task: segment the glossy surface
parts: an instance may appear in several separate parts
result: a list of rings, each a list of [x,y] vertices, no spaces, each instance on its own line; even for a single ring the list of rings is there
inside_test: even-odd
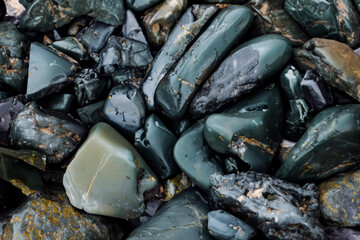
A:
[[[62,39],[54,42],[50,45],[50,46],[63,53],[77,60],[82,60],[87,57],[85,48],[84,47],[82,43],[80,43],[78,39],[74,37],[66,37]]]
[[[105,100],[104,100],[91,104],[87,105],[76,110],[79,117],[81,121],[85,124],[89,126],[92,126],[99,122],[105,122],[102,112],[105,102]]]
[[[132,12],[131,10],[126,10],[125,14],[125,20],[123,25],[122,26],[122,31],[121,31],[124,37],[131,39],[136,40],[143,43],[147,44],[147,41],[140,26],[139,25],[135,16]],[[143,2],[143,0],[138,1],[138,0],[134,2]],[[128,0],[127,2],[134,1],[132,0]]]
[[[77,76],[74,81],[74,89],[77,101],[80,105],[85,105],[95,101],[96,100],[103,96],[106,89],[107,81],[104,79],[100,79],[96,72],[92,69],[82,69],[77,75]]]
[[[162,1],[163,0],[126,0],[126,3],[128,7],[136,11],[143,11],[153,6]]]
[[[300,73],[294,66],[290,65],[289,65],[281,72],[280,79],[280,83],[282,88],[285,92],[286,95],[288,99],[302,99],[304,98],[302,90],[300,85],[302,78],[301,74]]]

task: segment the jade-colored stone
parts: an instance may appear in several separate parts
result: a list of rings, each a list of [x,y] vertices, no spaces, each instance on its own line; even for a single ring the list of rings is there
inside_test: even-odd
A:
[[[144,127],[135,133],[135,147],[143,157],[155,174],[162,179],[166,179],[178,171],[178,168],[174,160],[173,155],[173,149],[177,139],[167,128],[160,119],[156,115],[152,114],[146,120]]]
[[[196,94],[189,107],[190,114],[195,118],[201,118],[220,109],[225,106],[235,102],[253,91],[266,82],[270,80],[272,76],[281,70],[290,59],[292,49],[289,41],[281,35],[268,34],[253,39],[244,43],[232,51],[226,59],[222,62],[218,68],[210,77]]]
[[[269,171],[271,166],[272,159],[274,156],[278,146],[281,141],[282,111],[282,107],[280,91],[275,85],[272,84],[245,99],[242,100],[232,107],[227,109],[222,113],[210,115],[205,121],[204,134],[204,138],[211,148],[219,153],[236,155],[243,161],[250,165],[252,170],[261,171]]]
[[[200,122],[194,125],[182,134],[176,143],[174,150],[174,158],[177,164],[185,174],[189,176],[192,181],[205,191],[209,190],[210,186],[209,178],[211,174],[218,172],[218,173],[222,173],[222,168],[219,159],[215,153],[211,149],[204,140],[203,135],[204,124]]]
[[[28,79],[27,88],[26,94],[28,99],[38,99],[50,94],[55,93],[59,91],[73,80],[75,73],[79,66],[79,65],[76,61],[64,54],[58,51],[36,42],[32,42],[30,50],[30,58]]]
[[[290,65],[289,65],[281,72],[280,77],[280,83],[282,88],[285,92],[286,95],[288,99],[302,99],[304,98],[300,85],[302,78],[302,77],[300,73],[294,66]]]
[[[139,217],[144,211],[145,206],[143,194],[156,186],[157,181],[155,176],[142,158],[132,145],[114,129],[106,123],[97,123],[91,130],[87,139],[79,149],[66,171],[63,179],[63,183],[68,197],[72,205],[89,213],[127,219]]]
[[[157,104],[162,110],[164,114],[173,119],[179,119],[183,117],[191,100],[204,81],[209,77],[211,73],[221,62],[238,41],[243,37],[251,25],[253,18],[252,12],[246,7],[234,5],[223,9],[213,20],[208,27],[193,44],[175,66],[173,70],[168,73],[161,81],[156,91],[155,100]]]
[[[80,59],[80,61],[87,57],[85,48],[84,47],[82,43],[80,43],[78,39],[74,37],[66,37],[62,39],[54,42],[50,45],[50,46],[63,53],[79,61]]]
[[[135,16],[131,10],[126,10],[125,14],[125,18],[124,23],[122,27],[122,33],[124,37],[138,41],[139,41],[143,43],[148,44],[146,39],[140,26]],[[143,2],[142,0],[138,1],[135,0],[135,2]],[[129,0],[126,2],[132,1],[134,0]]]
[[[312,37],[319,37],[335,39],[346,43],[353,47],[357,46],[360,40],[360,17],[351,0],[326,0],[322,1],[314,0],[305,1],[301,0],[285,0],[284,6],[286,10],[307,32]]]
[[[98,102],[97,102],[77,109],[77,113],[81,121],[85,124],[89,126],[92,126],[99,122],[105,122],[105,118],[103,117],[102,110],[106,101],[107,100],[103,100]]]
[[[308,52],[315,66],[317,71],[325,81],[329,85],[341,90],[348,94],[358,101],[360,101],[360,59],[354,51],[347,45],[333,40],[314,38],[306,43],[304,47]]]
[[[180,58],[194,39],[200,32],[203,27],[213,15],[217,12],[218,8],[213,5],[199,5],[195,4],[188,8],[170,34],[164,45],[155,58],[147,74],[142,83],[141,89],[144,94],[146,106],[150,110],[155,110],[155,99],[154,99],[157,86],[167,73]]]
[[[126,0],[126,3],[129,8],[135,11],[143,11],[153,6],[162,1],[163,0]]]
[[[359,163],[360,157],[360,141],[358,137],[360,132],[360,105],[354,104],[349,104],[328,108],[319,113],[311,122],[307,130],[292,149],[284,162],[276,173],[277,177],[285,180],[294,181],[311,181],[325,178],[340,172],[346,171]]]
[[[51,96],[40,101],[40,105],[47,109],[56,111],[71,112],[72,112],[74,105],[76,105],[75,95],[64,93],[58,93],[60,94],[55,94]]]
[[[186,8],[188,0],[165,0],[159,4],[147,11],[143,17],[143,24],[145,27],[148,39],[154,46],[159,47],[165,42],[173,27],[176,23],[180,17],[182,13]],[[145,0],[137,0],[143,2]]]

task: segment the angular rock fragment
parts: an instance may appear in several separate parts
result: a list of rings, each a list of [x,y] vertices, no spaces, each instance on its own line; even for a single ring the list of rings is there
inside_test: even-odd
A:
[[[132,12],[131,10],[126,10],[125,14],[125,19],[124,23],[122,27],[122,32],[123,36],[129,39],[132,39],[141,42],[145,44],[148,44],[146,39],[140,26],[139,25],[135,16]],[[134,1],[136,2],[143,2],[143,0],[139,0],[141,1]],[[128,0],[127,2],[133,1],[134,0]]]
[[[40,101],[40,105],[45,108],[52,111],[60,111],[69,113],[72,112],[74,105],[76,105],[76,100],[74,95],[65,93],[59,93],[48,97],[41,100]]]
[[[103,95],[104,95],[104,90],[106,89],[107,81],[103,79],[99,79],[99,78],[96,72],[92,69],[82,69],[80,73],[77,76],[74,81],[75,84],[74,89],[77,101],[80,105],[85,105],[96,100]]]
[[[165,200],[169,200],[179,193],[189,188],[194,185],[189,178],[189,177],[183,172],[172,178],[168,178],[166,181],[164,188],[165,198]]]
[[[127,6],[135,11],[143,11],[157,4],[158,3],[162,1],[160,0],[126,0]]]
[[[13,121],[10,132],[10,137],[13,144],[22,148],[30,148],[46,154],[48,158],[48,163],[58,163],[70,155],[86,136],[88,131],[87,128],[78,121],[72,118],[71,115],[52,112],[48,112],[38,106],[35,102],[31,102],[24,107],[18,114],[15,120]]]
[[[141,239],[151,240],[164,239],[181,240],[185,237],[189,239],[196,239],[209,240],[211,239],[206,228],[208,207],[206,202],[199,192],[191,189],[184,191],[177,195],[168,202],[147,222],[136,228],[126,240],[143,240]]]
[[[144,76],[146,72],[146,69],[144,68],[120,68],[112,75],[112,79],[113,81],[116,85],[125,84],[131,84],[139,88],[139,87]]]
[[[81,121],[85,124],[89,126],[92,126],[99,122],[104,122],[106,121],[104,117],[103,116],[102,112],[105,102],[105,100],[101,101],[100,101],[77,109],[77,113]]]
[[[222,176],[218,174],[212,175],[210,179],[211,184],[210,197],[216,208],[228,209],[262,231],[269,239],[324,239],[324,232],[322,227],[318,220],[320,214],[318,200],[318,193],[315,189],[315,184],[309,184],[302,187],[298,185],[286,182],[265,174],[248,171],[237,175],[231,174]]]
[[[63,53],[79,61],[83,60],[87,57],[85,48],[84,47],[82,43],[80,43],[78,39],[74,37],[66,37],[62,39],[54,42],[50,45],[50,46]]]
[[[288,65],[281,73],[280,77],[280,81],[282,89],[284,90],[286,95],[288,99],[302,99],[304,98],[303,91],[302,93],[300,82],[301,84],[302,77],[300,73],[294,66],[290,65]]]
[[[360,131],[360,105],[356,104],[348,104],[339,106],[328,108],[320,112],[311,122],[307,130],[292,149],[284,162],[276,173],[276,177],[290,181],[311,181],[325,178],[340,172],[346,171],[359,163],[360,159],[360,141],[358,138]]]
[[[358,240],[360,237],[360,233],[359,231],[347,228],[341,228],[330,226],[326,227],[325,228],[325,235],[327,240]]]
[[[157,182],[155,176],[144,161],[131,144],[114,129],[105,123],[97,123],[91,130],[87,139],[77,152],[74,158],[68,167],[64,176],[63,181],[64,187],[72,205],[89,213],[127,219],[128,218],[137,218],[143,213],[145,207],[143,194],[156,186]]]
[[[30,59],[28,79],[27,88],[26,94],[27,98],[33,100],[38,99],[50,94],[58,92],[73,80],[75,73],[79,66],[77,62],[71,58],[62,53],[58,51],[36,42],[32,42],[30,50]]]

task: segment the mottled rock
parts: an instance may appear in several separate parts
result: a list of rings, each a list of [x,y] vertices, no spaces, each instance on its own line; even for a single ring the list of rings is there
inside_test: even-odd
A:
[[[192,190],[186,190],[177,195],[164,205],[151,219],[134,230],[126,240],[138,240],[142,239],[151,240],[164,239],[181,240],[185,237],[189,239],[198,239],[209,240],[211,239],[206,228],[208,207],[207,203],[198,191]]]
[[[0,83],[8,86],[17,91],[23,91],[26,87],[26,80],[28,73],[28,44],[24,35],[17,30],[16,26],[10,23],[0,22],[0,30],[1,28],[0,37]]]
[[[324,233],[321,225],[318,220],[320,214],[318,200],[318,193],[315,189],[315,184],[309,184],[302,187],[298,185],[286,182],[268,175],[249,171],[250,172],[243,172],[237,175],[233,174],[222,176],[218,174],[212,175],[210,179],[211,184],[210,197],[216,208],[228,209],[262,231],[269,239],[324,239]]]
[[[87,58],[86,51],[82,43],[80,43],[78,39],[74,37],[66,37],[62,39],[54,42],[49,46],[79,61],[83,60]]]
[[[74,95],[65,93],[59,93],[48,97],[41,100],[40,101],[40,105],[45,108],[49,110],[56,111],[60,111],[69,113],[72,112],[74,105],[76,105],[76,100]]]
[[[165,200],[169,200],[179,193],[189,188],[194,185],[189,178],[189,177],[182,172],[182,173],[172,178],[168,178],[164,186]]]
[[[92,126],[99,122],[105,122],[105,118],[103,116],[102,111],[105,103],[105,99],[101,101],[97,102],[77,109],[77,113],[79,117],[80,120],[85,124],[89,126]]]
[[[283,140],[280,144],[279,148],[276,154],[275,158],[280,165],[283,164],[289,153],[294,146],[295,146],[296,142],[288,141],[290,140],[283,139]]]
[[[24,14],[26,10],[27,9],[23,6],[25,5],[22,0],[3,0],[2,2],[6,3],[5,4],[5,6],[0,7],[5,14],[6,12],[5,18],[2,20],[5,22],[9,22],[15,25],[17,25],[21,19]],[[1,17],[0,19],[1,21]]]
[[[104,90],[106,89],[107,81],[103,79],[99,79],[99,78],[96,72],[92,69],[82,69],[75,79],[74,83],[75,83],[74,89],[77,101],[80,105],[85,105],[96,100],[100,97],[104,95]]]
[[[307,130],[292,149],[286,159],[277,172],[276,176],[282,179],[290,181],[311,181],[328,177],[336,173],[342,172],[347,170],[358,164],[360,159],[360,154],[359,150],[360,143],[358,136],[360,129],[360,105],[354,104],[349,104],[328,108],[322,111],[312,120]]]
[[[200,36],[177,63],[173,70],[168,73],[161,81],[156,91],[155,100],[157,104],[162,110],[164,114],[173,119],[178,119],[182,118],[196,92],[204,82],[222,61],[234,46],[245,34],[251,25],[253,17],[252,13],[248,8],[241,6],[231,6],[222,10],[213,20],[208,27]]]
[[[10,133],[10,137],[13,144],[22,148],[29,148],[37,150],[47,155],[49,163],[57,163],[69,156],[86,136],[88,129],[78,121],[72,118],[71,115],[52,112],[48,112],[40,107],[35,102],[31,102],[24,107],[18,114],[11,127]]]
[[[160,0],[126,0],[127,6],[135,11],[143,11],[157,4],[158,3],[162,1]]]
[[[74,75],[79,66],[77,62],[71,58],[62,53],[58,51],[36,42],[32,42],[30,50],[30,58],[28,79],[26,95],[27,98],[32,100],[41,98],[47,95],[58,92],[68,84],[73,81]]]
[[[146,69],[144,68],[120,68],[112,75],[112,79],[113,81],[116,85],[125,84],[131,84],[139,88],[139,87],[144,76],[146,72]]]
[[[356,230],[345,228],[341,228],[329,226],[328,226],[326,227],[325,228],[325,235],[327,240],[356,240],[360,239],[360,232]]]
[[[105,123],[97,123],[91,130],[87,139],[77,152],[74,158],[68,167],[64,176],[63,183],[70,201],[72,205],[89,213],[127,219],[128,218],[137,218],[143,213],[145,207],[143,194],[147,191],[153,189],[157,183],[155,176],[141,157],[132,145],[114,129]]]
[[[205,191],[209,190],[210,186],[209,178],[211,174],[218,172],[221,173],[222,171],[221,165],[218,157],[211,149],[207,144],[203,138],[203,134],[204,124],[199,122],[194,125],[184,132],[178,140],[174,148],[174,158],[177,164],[186,175],[188,175],[191,180]]]
[[[135,16],[132,12],[131,10],[126,10],[125,14],[125,19],[124,23],[122,27],[122,31],[121,31],[124,37],[131,39],[147,44],[147,41],[140,26],[139,25]],[[134,1],[137,2],[144,2],[141,0],[139,1]],[[132,1],[134,0],[129,0],[126,2]]]

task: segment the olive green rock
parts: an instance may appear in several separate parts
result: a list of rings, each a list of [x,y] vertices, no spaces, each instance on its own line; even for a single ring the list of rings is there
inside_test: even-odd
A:
[[[311,181],[328,177],[336,173],[342,172],[347,170],[358,164],[360,159],[360,139],[358,138],[360,131],[360,105],[354,104],[349,104],[328,108],[319,113],[311,122],[307,130],[292,149],[286,159],[275,175],[279,178],[290,181]]]
[[[351,46],[354,47],[358,45],[360,40],[360,17],[351,0],[326,0],[322,1],[316,0],[311,0],[307,1],[301,0],[285,0],[284,7],[295,20],[307,31],[310,36],[315,37],[329,38],[345,42]]]
[[[319,186],[320,196],[320,207],[323,218],[328,222],[335,225],[343,227],[356,227],[360,226],[360,201],[359,197],[360,191],[360,171],[359,170],[355,171],[352,171],[340,176],[331,179],[324,182]]]
[[[67,195],[72,205],[89,213],[127,219],[139,217],[144,211],[145,207],[143,193],[156,187],[157,181],[155,176],[139,154],[131,144],[114,129],[110,125],[101,122],[95,125],[91,130],[89,136],[77,152],[74,158],[68,167],[64,175],[63,182]]]
[[[180,119],[185,113],[190,102],[201,85],[205,81],[221,62],[238,41],[243,37],[251,25],[253,18],[252,12],[246,7],[234,5],[223,9],[213,20],[208,27],[193,44],[179,61],[172,71],[160,82],[155,95],[155,101],[160,107],[165,115],[173,119]]]
[[[86,50],[83,45],[84,44],[80,43],[78,39],[74,37],[66,37],[62,39],[54,42],[50,45],[50,46],[63,53],[77,60],[82,60],[87,57],[86,56]]]
[[[211,186],[209,180],[210,175],[217,172],[221,174],[222,170],[218,157],[216,155],[207,144],[204,139],[203,136],[204,123],[199,122],[195,124],[182,134],[182,135],[178,140],[174,148],[174,159],[178,165],[186,175],[188,175],[191,180],[205,191],[209,190]]]
[[[187,7],[187,0],[166,0],[161,3],[147,11],[143,17],[143,24],[145,27],[147,35],[149,40],[154,46],[159,47],[166,41],[172,29],[180,17],[182,13]]]
[[[126,0],[127,6],[131,9],[135,11],[143,11],[149,8],[162,1],[163,0]]]
[[[328,84],[345,92],[360,102],[360,59],[354,51],[347,45],[333,40],[314,38],[306,43],[304,47],[308,52],[315,66],[317,71],[325,81]]]

